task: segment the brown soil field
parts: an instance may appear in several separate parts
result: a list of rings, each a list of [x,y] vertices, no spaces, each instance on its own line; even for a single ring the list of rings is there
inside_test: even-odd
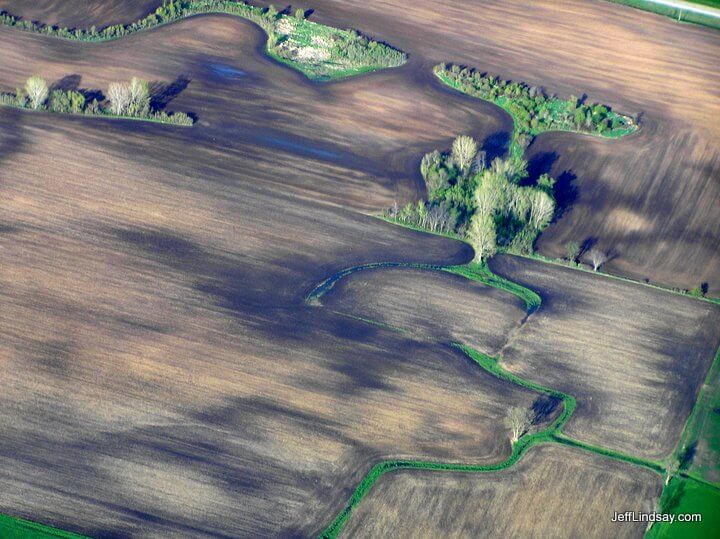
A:
[[[354,273],[338,282],[322,300],[324,306],[335,311],[384,323],[409,331],[417,336],[446,343],[458,342],[469,345],[489,355],[496,355],[525,316],[525,304],[513,295],[450,273],[397,268],[393,269],[384,268]]]
[[[571,134],[542,134],[528,152],[534,177],[547,170],[560,180],[557,188],[564,215],[542,235],[538,248],[547,256],[564,256],[565,242],[593,239],[615,255],[607,270],[672,286],[689,288],[707,281],[714,296],[720,296],[720,225],[718,201],[720,197],[720,77],[720,34],[715,30],[677,23],[665,17],[600,0],[541,0],[530,3],[519,0],[487,0],[471,4],[454,0],[399,2],[380,0],[318,0],[312,3],[317,21],[340,25],[350,22],[372,35],[387,40],[410,54],[410,64],[404,69],[409,84],[427,85],[431,66],[441,62],[465,64],[507,78],[541,86],[564,97],[586,93],[590,100],[609,104],[621,112],[641,114],[642,131],[620,140],[603,140]]]
[[[415,471],[393,472],[382,477],[348,522],[342,537],[390,537],[405,538],[428,537],[536,537],[571,538],[582,537],[643,537],[645,524],[612,522],[614,511],[652,511],[663,481],[660,476],[648,470],[583,451],[556,445],[543,445],[532,448],[521,462],[506,470],[482,474]]]
[[[326,86],[307,88],[300,75],[271,65],[264,57],[248,73],[266,73],[260,80],[245,79],[232,98],[245,104],[243,117],[266,129],[280,118],[257,114],[256,105],[267,111],[265,100],[248,98],[273,95],[273,110],[300,127],[324,121],[322,138],[327,145],[343,139],[361,167],[374,163],[374,173],[392,184],[399,202],[421,195],[417,165],[424,150],[448,146],[451,135],[467,131],[486,143],[492,156],[509,133],[509,117],[478,100],[461,100],[435,82],[430,67],[439,62],[465,63],[509,78],[543,86],[563,96],[587,94],[590,99],[607,103],[624,112],[641,114],[642,131],[616,142],[569,134],[544,134],[529,150],[533,177],[547,170],[560,179],[558,187],[564,214],[539,242],[542,253],[561,257],[566,241],[595,241],[614,254],[608,270],[686,289],[706,281],[716,296],[720,285],[720,222],[716,212],[720,189],[720,128],[714,118],[720,115],[720,71],[720,35],[714,30],[676,23],[666,18],[599,0],[541,0],[530,6],[519,0],[487,0],[475,9],[453,0],[389,3],[378,0],[319,0],[312,5],[313,20],[342,27],[353,25],[410,53],[410,64],[398,70]],[[181,23],[163,35],[163,41],[174,45],[171,53],[187,67],[191,58],[201,55],[206,63],[218,41],[225,41],[217,56],[227,62],[229,49],[244,57],[248,49],[231,43],[240,37],[232,22],[219,37],[214,24]],[[87,66],[96,64],[90,51],[108,51],[116,65],[131,45],[119,44],[90,46],[51,43],[36,58],[47,58],[63,48]],[[27,71],[40,64],[26,62],[29,43],[18,45],[15,31],[3,49],[20,51],[24,70],[8,69],[16,86]],[[128,20],[152,8],[143,0],[106,8]],[[72,9],[73,2],[40,2],[48,14]],[[34,13],[28,6],[6,1],[5,8],[21,15]],[[154,52],[160,38],[133,36],[132,42],[144,41]],[[211,100],[206,94],[198,111],[214,108],[215,90]],[[66,53],[55,68],[73,68]],[[159,47],[156,67],[169,60]],[[97,80],[84,72],[83,85]],[[447,131],[448,124],[455,125],[456,133]],[[467,121],[452,122],[465,115]]]
[[[677,442],[720,343],[720,306],[688,297],[611,278],[531,260],[502,256],[492,260],[491,267],[501,275],[539,291],[543,304],[512,337],[502,351],[502,363],[506,368],[522,377],[570,394],[577,398],[577,408],[564,429],[567,434],[590,443],[653,459],[668,457]]]
[[[36,72],[62,88],[106,89],[108,82],[138,76],[148,79],[167,109],[196,113],[199,122],[191,128],[0,109],[0,363],[4,383],[0,398],[0,510],[92,535],[138,535],[163,537],[312,535],[332,519],[363,474],[380,458],[406,457],[494,463],[510,453],[501,418],[509,404],[529,405],[536,395],[496,380],[450,349],[304,305],[303,296],[319,281],[348,266],[379,261],[463,263],[473,256],[466,245],[387,224],[362,214],[424,195],[417,165],[424,151],[447,147],[457,133],[472,133],[492,155],[511,129],[510,119],[497,108],[442,88],[429,71],[437,61],[462,61],[569,94],[584,91],[625,111],[643,111],[644,131],[621,142],[557,136],[558,163],[572,163],[580,198],[547,233],[549,253],[570,233],[628,239],[626,227],[608,228],[603,219],[633,197],[647,193],[619,222],[650,222],[613,261],[611,268],[681,286],[720,282],[717,251],[718,127],[709,119],[718,108],[718,34],[597,2],[538,3],[492,2],[475,12],[423,0],[406,9],[377,2],[318,2],[315,20],[357,28],[409,51],[412,61],[403,68],[325,85],[313,84],[262,54],[263,33],[251,24],[228,16],[199,17],[109,43],[82,45],[0,27],[0,91],[10,91]],[[509,367],[579,397],[578,416],[569,426],[585,439],[623,448],[632,440],[647,454],[667,452],[692,401],[692,389],[697,387],[718,337],[704,325],[705,343],[694,342],[705,305],[672,295],[679,315],[628,287],[627,296],[651,309],[640,317],[607,282],[577,273],[567,277],[568,308],[557,294],[561,271],[540,272],[532,262],[517,261],[518,279],[524,266],[547,302],[507,350]],[[45,3],[4,2],[0,9],[68,23],[131,20],[151,8],[146,2],[111,3],[96,15],[87,14],[76,1]],[[606,332],[618,362],[591,358],[593,370],[577,369],[577,358],[600,353],[571,331]],[[567,324],[529,356],[520,345],[540,320]],[[459,298],[478,294],[436,279],[419,292],[442,311],[442,289]],[[635,164],[643,146],[651,153],[678,149],[674,158],[628,172],[621,163]],[[629,432],[629,420],[611,414],[646,411],[645,398],[661,399],[647,415],[651,424]],[[481,303],[496,309],[504,325],[517,319],[485,291]],[[650,377],[654,389],[617,377],[617,369]],[[641,343],[619,341],[625,323]],[[491,327],[476,334],[492,344],[499,334]],[[679,200],[683,204],[658,218],[656,213]],[[621,39],[637,40],[637,47],[620,46]],[[683,233],[700,239],[688,244]]]
[[[82,72],[82,86],[98,87],[136,72],[152,80],[171,81],[178,73],[189,73],[192,82],[171,105],[175,110],[196,110],[202,120],[192,129],[5,110],[0,112],[3,175],[0,354],[6,387],[0,398],[1,510],[92,535],[166,536],[310,535],[333,519],[354,486],[378,458],[426,457],[440,460],[495,462],[510,454],[507,433],[500,420],[511,403],[529,407],[537,395],[489,377],[460,353],[305,306],[303,297],[318,282],[338,269],[385,258],[399,261],[462,262],[471,258],[464,244],[413,232],[364,216],[339,204],[359,208],[386,203],[394,196],[392,180],[377,179],[372,167],[353,169],[349,140],[318,147],[291,133],[322,128],[325,117],[304,126],[286,112],[266,111],[272,130],[252,130],[252,114],[259,113],[260,83],[248,84],[258,111],[233,106],[226,114],[220,101],[232,99],[241,86],[214,80],[206,55],[193,58],[198,75],[182,62],[195,43],[199,55],[217,35],[219,56],[231,40],[250,51],[237,68],[267,60],[253,52],[260,34],[231,17],[200,19],[91,49],[99,56],[86,66],[84,46],[3,30],[3,60],[20,80],[32,71],[59,77]],[[15,39],[47,58],[44,65],[24,65]],[[447,123],[479,122],[461,109]],[[278,66],[264,65],[291,81],[297,76]],[[151,46],[163,59],[133,53]],[[315,100],[326,88],[306,85]],[[381,86],[380,92],[400,92],[400,85]],[[361,124],[368,118],[349,118],[350,125]],[[118,65],[115,56],[128,58],[128,65]],[[459,127],[447,125],[448,137]]]
[[[110,25],[131,23],[147,15],[156,9],[162,2],[158,0],[84,0],[80,1],[54,0],[33,0],[29,2],[25,0],[0,0],[0,11],[5,11],[14,15],[19,15],[28,20],[72,28],[96,26],[100,27]]]

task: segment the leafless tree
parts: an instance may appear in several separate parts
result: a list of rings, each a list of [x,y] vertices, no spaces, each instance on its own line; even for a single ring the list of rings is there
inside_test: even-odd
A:
[[[452,147],[452,158],[463,173],[467,173],[469,170],[478,151],[478,144],[471,136],[461,135],[454,140]]]
[[[120,115],[126,113],[133,99],[133,93],[130,84],[123,82],[115,82],[108,85],[108,99],[110,100],[111,110],[113,114]]]
[[[44,79],[38,76],[33,76],[27,79],[25,87],[26,92],[31,103],[32,108],[36,109],[40,108],[47,98],[49,91],[47,83]]]
[[[530,222],[533,227],[538,230],[543,228],[551,221],[555,207],[555,202],[548,194],[543,191],[536,191],[538,190],[532,192],[530,199]]]
[[[516,406],[515,406],[510,408],[504,422],[506,427],[511,430],[511,440],[514,444],[523,435],[527,432],[532,424],[533,418],[534,416],[532,410]]]
[[[596,271],[608,260],[608,255],[603,251],[597,247],[593,247],[588,254],[590,258],[593,265],[593,270]]]

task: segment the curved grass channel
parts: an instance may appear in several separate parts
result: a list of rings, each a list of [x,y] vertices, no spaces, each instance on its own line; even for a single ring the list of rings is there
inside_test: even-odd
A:
[[[452,342],[451,346],[462,351],[482,369],[500,379],[560,400],[564,409],[553,422],[541,431],[525,435],[513,444],[512,451],[508,458],[498,463],[486,465],[479,465],[407,459],[382,461],[374,465],[358,485],[344,507],[329,526],[320,533],[321,538],[334,538],[339,535],[355,509],[381,477],[391,471],[407,469],[477,473],[501,471],[512,466],[533,446],[545,443],[558,443],[586,450],[601,455],[644,467],[661,474],[667,473],[663,463],[629,455],[606,448],[592,445],[566,436],[562,430],[576,408],[576,400],[573,396],[541,385],[518,376],[506,370],[499,364],[498,360],[463,344]],[[457,266],[449,266],[390,262],[366,264],[341,270],[316,286],[305,298],[308,303],[318,305],[322,296],[326,293],[341,279],[358,271],[386,268],[404,268],[443,271],[460,275],[467,278],[508,292],[523,300],[529,316],[540,307],[541,299],[537,293],[519,284],[494,274],[486,264],[472,264]]]

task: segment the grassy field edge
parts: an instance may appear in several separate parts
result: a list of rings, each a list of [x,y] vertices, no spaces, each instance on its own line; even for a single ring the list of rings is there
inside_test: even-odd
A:
[[[720,29],[720,19],[698,13],[694,13],[680,8],[672,7],[644,0],[605,0],[614,3],[672,18],[679,22],[691,23],[700,25],[715,29]],[[689,2],[687,3],[703,6],[718,7],[704,2]]]

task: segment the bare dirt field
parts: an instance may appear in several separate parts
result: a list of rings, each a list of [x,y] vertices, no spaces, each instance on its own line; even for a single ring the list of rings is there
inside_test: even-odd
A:
[[[410,52],[411,62],[402,68],[327,85],[314,84],[263,56],[261,31],[232,17],[200,17],[104,44],[80,44],[0,28],[0,91],[10,91],[36,72],[59,86],[104,90],[109,82],[139,76],[155,82],[154,91],[171,109],[197,114],[197,125],[187,128],[0,109],[0,365],[4,387],[0,395],[0,510],[93,535],[204,536],[313,535],[333,518],[363,474],[380,458],[405,457],[495,463],[510,452],[501,418],[509,404],[529,405],[536,395],[487,376],[458,352],[304,305],[303,296],[318,282],[344,267],[378,261],[464,263],[473,256],[466,245],[400,228],[363,215],[423,195],[417,168],[423,152],[448,146],[457,133],[472,133],[494,154],[511,129],[509,118],[495,107],[444,89],[429,73],[437,61],[462,61],[567,93],[584,91],[625,111],[644,111],[646,127],[638,136],[614,142],[558,137],[559,164],[572,159],[580,199],[548,233],[610,236],[604,218],[633,189],[649,192],[645,206],[629,209],[630,220],[649,219],[650,224],[613,263],[618,270],[681,286],[719,282],[717,243],[717,127],[707,116],[717,109],[718,34],[595,2],[569,2],[562,12],[551,1],[525,6],[496,2],[472,13],[444,4],[417,1],[410,10],[374,2],[316,3],[317,20],[360,28]],[[558,271],[539,272],[533,263],[518,260],[518,278],[524,266],[547,302],[541,309],[549,328],[566,314],[566,327],[597,335],[597,321],[609,324],[617,364],[592,357],[590,375],[567,373],[594,343],[558,332],[530,355],[515,341],[507,365],[531,378],[579,397],[575,434],[622,448],[633,441],[647,454],[667,453],[691,404],[692,392],[676,393],[679,386],[696,388],[718,334],[702,324],[705,305],[672,296],[678,317],[642,292],[627,295],[652,311],[627,311],[620,292],[578,274],[564,282],[574,306],[559,308]],[[669,399],[673,412],[660,405],[647,414],[650,424],[634,431],[611,414],[646,411],[642,398]],[[627,173],[621,163],[636,164],[641,145],[651,153],[674,147],[677,158]],[[147,9],[147,2],[123,2],[109,6],[106,21],[130,20]],[[80,2],[38,3],[46,20],[85,21],[69,18]],[[454,287],[431,277],[424,292],[430,301]],[[618,379],[612,367],[650,378],[652,388]],[[25,4],[6,2],[0,8],[35,18]],[[484,292],[505,325],[515,319]],[[683,204],[655,219],[655,208],[679,201]],[[619,342],[623,323],[639,342]],[[688,245],[678,232],[688,230],[702,240]],[[623,38],[637,40],[636,49],[619,45]],[[684,133],[692,134],[693,146],[679,144]],[[580,204],[592,192],[592,212]]]
[[[651,511],[661,490],[662,478],[650,471],[583,451],[555,445],[536,446],[516,465],[500,472],[474,474],[416,471],[400,471],[383,476],[349,521],[342,537],[533,537],[642,537],[645,527],[644,523],[612,523],[614,511]]]
[[[66,26],[71,28],[78,27],[103,26],[130,23],[145,16],[156,9],[162,2],[158,0],[85,0],[81,1],[53,0],[33,0],[29,2],[25,0],[0,0],[0,10],[16,15],[20,15],[26,19],[56,25]]]
[[[564,97],[586,93],[590,100],[608,103],[624,113],[640,113],[643,129],[635,135],[614,141],[567,134],[542,134],[529,151],[534,176],[547,170],[560,179],[558,187],[565,215],[541,236],[540,251],[551,256],[563,256],[565,242],[594,239],[617,255],[607,267],[612,271],[687,289],[706,281],[715,295],[720,295],[720,221],[717,217],[720,194],[720,102],[720,34],[715,30],[677,23],[665,17],[600,0],[541,0],[530,3],[519,0],[489,0],[471,4],[452,0],[401,2],[378,0],[318,0],[312,3],[318,21],[341,25],[350,20],[369,34],[389,41],[409,53],[411,62],[403,69],[412,85],[432,85],[431,66],[442,61],[465,64],[508,78],[542,86]]]
[[[383,269],[357,272],[343,279],[334,286],[331,292],[323,297],[322,302],[328,309],[396,326],[424,338],[447,343],[457,342],[469,345],[486,354],[495,355],[503,346],[512,332],[525,316],[525,306],[523,302],[511,294],[469,280],[463,277],[443,272],[407,269]]]
[[[520,376],[573,395],[577,398],[577,409],[565,428],[566,433],[584,441],[656,460],[668,456],[676,444],[720,342],[720,306],[648,287],[530,260],[501,256],[492,261],[491,267],[499,274],[539,291],[543,301],[542,306],[511,339],[502,351],[503,366]]]

